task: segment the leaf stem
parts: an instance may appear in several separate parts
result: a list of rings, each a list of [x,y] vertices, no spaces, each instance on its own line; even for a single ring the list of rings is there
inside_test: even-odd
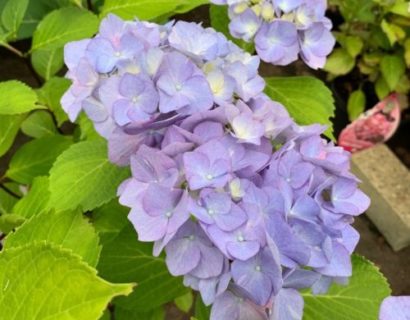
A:
[[[36,82],[37,82],[38,86],[42,86],[43,82],[43,81],[39,76],[35,70],[32,65],[29,57],[23,57],[26,64],[29,70]]]
[[[17,193],[14,192],[3,184],[0,184],[0,188],[2,189],[10,195],[18,199],[21,199],[21,195],[20,197]]]
[[[26,54],[14,47],[9,44],[4,42],[0,42],[0,45],[4,47],[10,51],[14,53],[20,57],[23,58],[25,58]]]

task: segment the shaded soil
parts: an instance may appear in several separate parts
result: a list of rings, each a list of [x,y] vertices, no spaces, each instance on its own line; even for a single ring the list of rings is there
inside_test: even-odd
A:
[[[357,218],[355,225],[361,235],[361,239],[357,249],[357,252],[371,260],[380,267],[382,271],[388,279],[395,295],[410,295],[410,247],[397,253],[393,252],[382,236],[371,222],[364,216]],[[15,79],[20,80],[34,87],[38,86],[38,82],[33,76],[24,60],[14,55],[0,47],[0,81]],[[403,121],[398,131],[388,144],[392,149],[406,165],[410,167],[410,114],[407,112],[403,114]],[[349,89],[350,83],[348,79],[340,79],[330,86],[335,95],[336,105],[335,130],[337,134],[347,123],[346,100],[345,102],[346,93]],[[261,67],[261,72],[264,76],[275,75],[312,75],[324,79],[324,73],[314,71],[307,69],[303,63],[297,62],[286,68],[279,68],[264,64]],[[21,134],[17,139],[15,145],[10,152],[0,159],[0,175],[3,173],[11,156],[18,146],[25,142],[26,138]],[[207,12],[207,7],[202,7],[192,13],[182,16],[187,20],[201,21],[203,17],[208,17]],[[171,306],[172,319],[182,319]],[[28,46],[27,42],[16,45],[23,48]],[[372,98],[369,102],[370,106],[377,102]],[[207,19],[203,24],[208,25],[209,21]],[[373,97],[371,92],[368,94]]]

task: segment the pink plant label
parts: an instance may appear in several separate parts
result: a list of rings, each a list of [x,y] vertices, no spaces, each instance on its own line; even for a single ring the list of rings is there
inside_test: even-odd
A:
[[[359,118],[345,128],[341,133],[339,137],[338,144],[346,150],[353,153],[362,150],[373,147],[375,145],[387,141],[396,131],[400,122],[400,105],[396,94],[391,94],[371,109],[362,114]]]

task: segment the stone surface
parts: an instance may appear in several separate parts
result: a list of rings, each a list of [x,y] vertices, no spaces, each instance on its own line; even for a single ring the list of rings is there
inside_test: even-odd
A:
[[[410,172],[390,150],[386,145],[382,144],[369,149],[359,152],[353,155],[353,172],[362,180],[361,189],[370,196],[372,203],[366,214],[378,228],[395,251],[401,250],[410,244]]]

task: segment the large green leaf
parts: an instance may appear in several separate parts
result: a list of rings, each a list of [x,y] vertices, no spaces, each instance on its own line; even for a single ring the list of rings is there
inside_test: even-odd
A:
[[[406,70],[406,66],[403,57],[396,55],[385,55],[382,59],[380,65],[380,69],[383,76],[385,80],[391,91],[395,90],[395,89],[399,82],[402,76]]]
[[[54,75],[62,68],[64,64],[63,57],[63,47],[51,50],[37,50],[33,52],[31,56],[31,60],[33,67],[38,74],[46,80],[50,79]]]
[[[2,286],[0,293],[0,307],[2,319],[35,320],[65,320],[80,319],[93,320],[99,319],[110,300],[115,296],[130,294],[133,285],[127,284],[111,284],[98,277],[95,270],[85,264],[78,256],[71,254],[68,250],[42,243],[36,243],[21,247],[3,250],[0,254],[0,282]]]
[[[49,189],[48,191],[49,184],[48,177],[38,177],[33,180],[33,183],[27,195],[26,195],[16,203],[11,212],[22,217],[27,218],[44,213],[50,211],[47,206],[49,199]]]
[[[115,307],[115,320],[164,320],[165,318],[165,311],[163,307],[160,307],[150,311],[146,312],[140,312],[133,310],[129,310],[122,308],[117,305]]]
[[[353,273],[348,286],[343,286],[334,284],[330,289],[328,293],[324,295],[313,295],[309,293],[303,294],[305,302],[304,313],[304,320],[373,320],[378,319],[378,314],[380,305],[383,299],[390,295],[391,291],[385,278],[372,263],[359,256],[352,256],[353,269]]]
[[[89,11],[74,7],[65,7],[51,12],[41,21],[36,30],[33,37],[33,41],[31,51],[42,49],[53,50],[63,46],[70,41],[78,40],[92,36],[97,31],[99,22],[97,17]]]
[[[92,223],[96,230],[99,234],[103,243],[114,237],[127,225],[128,221],[127,217],[129,210],[129,208],[120,205],[117,198],[115,198],[108,203],[94,210],[93,211],[91,219]]]
[[[209,0],[158,0],[154,1],[150,0],[106,0],[103,5],[101,14],[104,16],[109,13],[113,13],[125,19],[133,19],[137,17],[142,20],[148,20],[157,18],[165,15],[169,15],[186,12],[191,10],[198,6],[209,3]]]
[[[21,82],[16,80],[9,80],[11,81],[1,82],[0,85],[0,115],[6,115],[19,114],[27,112],[40,107],[36,105],[37,100],[37,96],[33,89]]]
[[[57,130],[52,117],[50,113],[42,110],[38,110],[29,115],[23,122],[21,126],[21,129],[23,133],[31,137],[38,138],[57,134]]]
[[[265,91],[268,96],[284,105],[296,122],[302,125],[307,125],[315,123],[325,124],[329,126],[327,133],[328,136],[332,136],[332,125],[330,118],[334,116],[334,100],[331,91],[326,87],[324,83],[317,79],[312,77],[306,77],[274,77],[265,79],[267,84]]]
[[[70,211],[72,212],[50,213],[45,213],[34,216],[15,231],[7,236],[5,244],[5,249],[21,246],[37,241],[43,241],[61,246],[64,248],[72,250],[72,252],[81,256],[83,260],[91,266],[95,267],[98,261],[101,248],[99,245],[99,238],[92,225],[87,222],[79,211]]]
[[[13,143],[16,136],[19,130],[20,125],[24,118],[24,115],[0,115],[0,156],[4,155],[9,149]]]
[[[18,39],[23,39],[32,37],[34,31],[45,15],[54,10],[66,6],[72,5],[70,0],[30,0],[29,4],[18,32]]]
[[[40,138],[31,141],[22,146],[14,155],[9,165],[9,168],[6,173],[6,176],[14,180],[23,184],[30,184],[35,177],[42,175],[47,175],[51,167],[58,156],[72,144],[72,138],[60,135],[54,135]]]
[[[91,210],[108,202],[116,196],[116,191],[118,186],[129,174],[129,170],[125,168],[120,168],[109,162],[107,155],[106,141],[93,140],[91,141],[81,142],[73,145],[60,156],[57,159],[50,172],[50,206],[58,210],[67,210],[74,209],[81,206],[84,211]]]
[[[57,120],[59,126],[64,122],[68,120],[67,115],[62,108],[60,101],[63,95],[67,90],[71,84],[71,81],[67,79],[58,77],[53,77],[46,82],[41,89],[37,91],[39,101],[50,109],[51,109],[55,116]]]
[[[152,245],[147,243],[138,242],[136,233],[132,226],[128,225],[118,236],[108,243],[104,244],[101,254],[98,269],[103,277],[110,281],[119,282],[135,282],[138,284],[133,293],[127,298],[122,298],[118,299],[117,303],[121,308],[138,311],[147,311],[153,309],[182,295],[188,291],[182,284],[181,278],[171,276],[168,271],[163,256],[155,257],[152,254]]]
[[[1,20],[3,27],[11,33],[14,39],[17,35],[17,32],[19,29],[28,6],[29,0],[8,0],[5,5],[1,14]]]

